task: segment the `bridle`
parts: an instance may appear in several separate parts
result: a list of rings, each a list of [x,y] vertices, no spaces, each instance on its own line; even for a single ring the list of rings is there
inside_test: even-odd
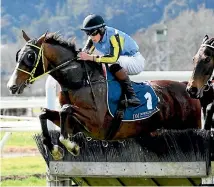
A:
[[[32,70],[30,71],[32,72],[29,72],[20,68],[17,67],[17,71],[18,70],[25,73],[30,75],[30,77],[26,80],[26,84],[32,83],[33,82],[45,74],[47,74],[47,72],[45,72],[44,56],[43,53],[43,45],[40,46],[42,47],[39,47],[33,44],[29,43],[27,43],[26,46],[30,46],[39,50],[38,56],[37,57],[36,62]],[[40,75],[36,77],[34,76],[37,68],[39,64],[41,58],[42,56],[42,58],[41,62],[42,60],[43,70],[44,74]]]
[[[203,44],[200,46],[204,46],[209,47],[214,49],[214,46],[207,44]]]
[[[212,73],[211,75],[207,82],[203,87],[205,87],[204,91],[208,91],[210,88],[212,81],[211,82],[212,77]],[[201,47],[208,47],[214,49],[214,46],[207,44],[202,44]],[[206,90],[206,88],[207,88],[207,89]]]
[[[30,73],[27,71],[17,67],[16,69],[20,71],[30,75],[30,77],[25,81],[25,85],[29,85],[27,84],[32,83],[36,80],[47,74],[51,73],[65,66],[69,63],[77,59],[79,57],[76,57],[70,60],[66,61],[58,66],[48,71],[45,70],[44,57],[43,52],[44,48],[43,50],[43,44],[39,47],[33,44],[29,43],[27,43],[26,46],[30,46],[39,50],[39,51],[36,62],[33,68]],[[43,68],[43,74],[39,75],[36,77],[35,78],[35,73],[39,64],[40,60],[41,61]]]

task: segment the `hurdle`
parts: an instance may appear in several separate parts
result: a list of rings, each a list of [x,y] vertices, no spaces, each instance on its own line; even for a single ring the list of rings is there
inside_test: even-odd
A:
[[[213,141],[210,131],[189,129],[181,131],[173,130],[160,130],[157,137],[142,137],[130,139],[120,142],[109,142],[97,140],[91,140],[80,132],[71,139],[79,144],[81,149],[80,155],[76,157],[72,156],[67,150],[63,148],[64,152],[65,152],[63,160],[55,161],[53,159],[42,143],[40,135],[36,135],[35,138],[37,144],[40,152],[45,160],[49,169],[47,182],[48,186],[71,186],[73,181],[76,185],[98,186],[107,185],[120,186],[153,185],[157,186],[166,185],[184,185],[193,186],[202,184],[213,184],[211,172],[211,155],[213,152],[211,145]],[[59,131],[50,131],[53,142],[59,138]]]

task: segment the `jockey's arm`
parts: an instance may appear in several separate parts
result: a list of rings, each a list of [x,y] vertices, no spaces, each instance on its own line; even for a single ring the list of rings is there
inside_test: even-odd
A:
[[[120,41],[122,40],[121,39],[120,40],[118,36],[118,40],[114,34],[112,37],[111,35],[110,42],[111,46],[110,50],[110,54],[109,54],[102,56],[96,56],[96,57],[95,61],[99,63],[111,63],[111,64],[116,62],[118,59],[120,54],[120,50],[122,50],[119,48],[123,48],[123,45],[120,45],[124,43]]]
[[[87,40],[85,45],[82,50],[83,51],[89,54],[92,54],[95,48],[91,39],[90,38],[89,36],[88,39],[89,40]]]

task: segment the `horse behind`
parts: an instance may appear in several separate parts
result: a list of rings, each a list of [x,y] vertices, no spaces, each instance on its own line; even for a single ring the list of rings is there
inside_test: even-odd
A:
[[[201,106],[198,100],[190,98],[186,90],[186,83],[164,80],[151,81],[150,83],[159,99],[158,108],[160,110],[148,118],[139,120],[122,121],[116,129],[112,122],[114,119],[109,112],[107,104],[107,83],[103,70],[102,65],[94,62],[77,60],[78,51],[76,51],[74,43],[70,43],[64,40],[54,33],[45,34],[38,39],[31,40],[23,30],[23,36],[27,43],[17,53],[17,64],[11,77],[8,83],[8,87],[12,94],[16,93],[21,94],[29,83],[33,83],[38,78],[45,74],[50,74],[53,78],[57,80],[61,87],[61,91],[59,95],[59,101],[62,108],[59,112],[45,108],[40,115],[40,120],[45,144],[55,159],[60,159],[64,156],[62,150],[58,145],[54,145],[51,140],[47,126],[47,119],[61,127],[60,138],[61,143],[65,145],[69,152],[75,155],[79,154],[79,147],[75,142],[71,142],[69,137],[78,132],[83,132],[87,135],[95,139],[103,140],[107,139],[111,141],[125,139],[145,135],[150,135],[158,129],[176,129],[201,128]]]
[[[200,100],[202,106],[205,119],[204,128],[210,131],[211,127],[214,127],[214,114],[214,82],[212,76],[212,75],[214,68],[214,38],[209,38],[206,34],[205,36],[200,47],[198,51],[195,55],[193,59],[194,68],[192,74],[191,78],[188,83],[187,87],[187,91],[190,95],[192,98],[196,98]]]

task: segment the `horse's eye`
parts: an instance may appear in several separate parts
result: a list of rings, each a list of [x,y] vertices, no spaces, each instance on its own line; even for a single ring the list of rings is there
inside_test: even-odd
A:
[[[35,62],[35,58],[36,58],[34,53],[29,53],[28,55],[27,53],[27,58],[29,61],[34,63]]]
[[[205,60],[206,63],[209,63],[211,61],[211,57],[206,57]]]
[[[25,57],[25,61],[24,59],[26,65],[31,67],[32,66],[35,64],[36,58],[36,56],[37,58],[36,53],[32,52],[28,52]]]

